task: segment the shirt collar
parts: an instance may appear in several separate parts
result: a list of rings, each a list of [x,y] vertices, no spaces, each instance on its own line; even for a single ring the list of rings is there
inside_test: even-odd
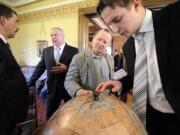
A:
[[[65,43],[63,44],[59,47],[58,48],[55,44],[54,46],[54,50],[55,49],[59,48],[58,49],[60,48],[60,50],[63,50],[65,46]]]
[[[146,11],[144,19],[142,24],[138,32],[139,33],[144,33],[153,31],[153,24],[152,15],[152,11],[151,11],[148,9],[146,9]],[[132,36],[134,36],[138,33],[136,33]]]
[[[5,44],[7,44],[7,41],[4,36],[0,34],[0,38],[2,39]]]
[[[93,53],[92,49],[91,51],[93,58],[100,59],[106,56],[108,54],[105,53],[104,55],[100,56],[97,55]]]

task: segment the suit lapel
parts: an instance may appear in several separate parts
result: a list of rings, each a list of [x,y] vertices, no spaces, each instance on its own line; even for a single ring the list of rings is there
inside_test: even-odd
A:
[[[68,46],[69,45],[65,44],[64,49],[62,52],[61,56],[59,61],[61,62],[64,61],[64,60],[68,54]]]
[[[165,23],[169,23],[165,20],[160,20],[158,19],[163,17],[160,17],[161,13],[160,15],[158,11],[157,13],[153,13],[153,18],[154,30],[155,38],[156,48],[157,58],[160,74],[162,81],[163,84],[165,77],[166,74],[167,60],[168,42],[168,34],[166,26],[169,26]]]
[[[0,40],[0,50],[2,47],[2,50],[1,50],[4,55],[5,55],[8,60],[12,65],[17,67],[18,69],[19,67],[19,66],[11,51],[9,47],[7,46],[10,44],[5,44],[2,40],[1,38]]]
[[[113,72],[113,66],[114,66],[111,60],[111,57],[107,55],[106,58],[108,65],[110,73],[110,80],[112,78]]]
[[[7,43],[6,45],[0,38],[1,42],[0,40],[1,43],[0,43],[5,50],[9,53],[12,53],[10,47],[11,46]]]
[[[135,58],[136,56],[135,51],[135,47],[134,38],[132,37],[130,37],[125,43],[123,47],[123,52],[125,57],[125,61],[127,65],[128,74],[130,74],[133,79],[134,76],[134,72]]]
[[[90,74],[91,72],[91,76],[93,79],[92,78],[93,82],[95,82],[96,84],[93,85],[97,85],[97,77],[96,79],[97,74],[96,76],[97,72],[96,74],[96,68],[94,62],[94,58],[93,58],[90,50],[88,51],[87,52],[86,58],[87,56],[86,61],[87,59],[87,67],[88,65],[87,69],[89,72]]]
[[[54,47],[53,46],[49,48],[48,53],[49,54],[47,54],[50,60],[52,60],[53,65],[56,65],[56,62],[54,56]]]

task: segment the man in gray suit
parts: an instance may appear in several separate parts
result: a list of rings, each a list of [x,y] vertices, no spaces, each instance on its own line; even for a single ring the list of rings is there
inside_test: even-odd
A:
[[[78,53],[78,49],[73,47],[66,44],[64,40],[64,33],[62,29],[58,27],[54,27],[51,31],[51,37],[53,45],[45,49],[44,48],[43,55],[41,59],[41,60],[36,67],[28,83],[30,87],[34,85],[36,80],[43,74],[46,69],[47,71],[47,86],[48,90],[47,101],[47,108],[46,117],[47,119],[57,110],[62,99],[66,102],[70,99],[70,97],[66,91],[64,87],[64,82],[67,70],[74,54]]]
[[[108,30],[102,29],[96,33],[93,39],[91,49],[85,52],[83,52],[74,56],[71,63],[65,79],[65,87],[70,96],[72,96],[72,97],[81,95],[86,94],[93,93],[93,90],[95,90],[97,85],[102,82],[109,80],[112,76],[114,68],[114,62],[112,57],[108,53],[107,55],[106,49],[111,43],[112,38],[111,34]]]

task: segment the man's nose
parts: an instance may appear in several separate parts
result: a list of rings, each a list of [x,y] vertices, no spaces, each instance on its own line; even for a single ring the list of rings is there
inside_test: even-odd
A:
[[[55,36],[51,36],[52,39],[55,39]]]
[[[118,27],[116,25],[112,24],[108,27],[110,27],[112,29],[113,33],[118,33]]]
[[[16,34],[19,30],[19,29],[18,27],[15,32]]]

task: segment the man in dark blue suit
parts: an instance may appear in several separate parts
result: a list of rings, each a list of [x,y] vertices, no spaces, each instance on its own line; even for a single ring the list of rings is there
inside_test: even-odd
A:
[[[68,68],[73,56],[77,53],[78,53],[78,49],[69,45],[65,43],[64,38],[64,33],[62,29],[58,27],[53,27],[51,31],[51,37],[53,45],[45,49],[44,48],[43,55],[41,59],[41,60],[36,67],[33,73],[33,74],[28,82],[29,86],[33,86],[34,85],[36,80],[43,74],[46,69],[47,71],[47,86],[48,90],[47,99],[47,105],[46,118],[49,119],[52,114],[57,110],[62,99],[66,102],[70,99],[70,97],[66,91],[64,87],[64,82],[65,78]]]
[[[28,106],[28,98],[29,100],[28,87],[26,81],[21,71],[21,70],[14,57],[7,42],[7,39],[12,38],[14,38],[15,34],[18,30],[18,20],[17,13],[8,7],[2,4],[0,4],[0,109],[0,135],[10,135],[14,131],[16,124],[21,122],[25,120],[27,114]]]
[[[145,115],[146,124],[144,125],[147,129],[149,135],[170,135],[179,133],[180,123],[180,87],[179,83],[180,71],[180,64],[178,64],[180,45],[179,35],[180,29],[180,1],[176,2],[165,7],[160,10],[153,12],[143,7],[140,0],[100,0],[98,5],[97,10],[104,20],[113,30],[115,32],[127,37],[128,39],[123,48],[124,53],[126,60],[128,71],[128,75],[119,81],[111,81],[100,84],[96,90],[100,92],[107,88],[112,88],[112,91],[117,91],[122,90],[122,94],[133,88],[133,94],[135,91],[134,90],[142,84],[143,80],[141,79],[144,75],[143,73],[139,79],[139,84],[133,87],[136,73],[135,70],[136,56],[140,56],[138,52],[140,48],[139,44],[136,38],[139,34],[143,35],[142,38],[145,51],[147,58],[147,62],[146,66],[147,70],[147,85],[148,85],[146,94],[147,98],[138,104],[141,105],[147,102],[145,105],[146,109],[146,115]],[[139,91],[138,95],[142,97],[142,91]],[[140,100],[134,96],[134,102]]]

